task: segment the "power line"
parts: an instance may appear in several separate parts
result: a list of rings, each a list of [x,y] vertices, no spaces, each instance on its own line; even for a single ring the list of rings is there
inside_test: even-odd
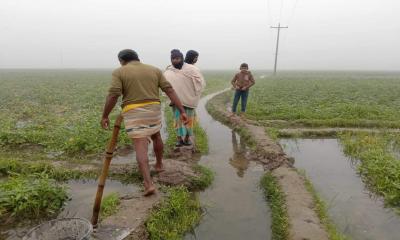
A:
[[[290,16],[288,24],[290,25],[293,19],[295,13],[296,7],[297,9],[298,0],[296,0],[294,6],[292,10],[291,16]]]
[[[271,7],[270,0],[267,0],[267,7],[268,15],[269,25],[272,25],[273,23],[273,21],[271,11]]]
[[[282,13],[284,0],[281,0],[281,5],[279,18],[279,22],[281,22]]]

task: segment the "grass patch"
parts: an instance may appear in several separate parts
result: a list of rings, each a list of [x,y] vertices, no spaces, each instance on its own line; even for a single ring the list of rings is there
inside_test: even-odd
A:
[[[38,174],[45,174],[49,177],[57,181],[65,181],[73,179],[96,179],[99,175],[98,170],[92,170],[86,171],[78,170],[74,170],[63,167],[56,167],[50,163],[46,162],[22,162],[21,160],[9,159],[0,159],[0,176],[9,176],[15,174],[23,175]],[[142,175],[136,167],[134,167],[124,172],[109,172],[109,178],[120,181],[127,184],[130,183],[139,183],[143,181]]]
[[[101,218],[103,219],[116,213],[119,207],[120,203],[120,199],[118,193],[112,193],[104,197],[101,204],[100,213]]]
[[[269,127],[265,128],[266,135],[267,134],[272,140],[277,141],[280,136],[280,134],[279,129],[272,127]]]
[[[42,216],[50,216],[55,214],[63,206],[64,202],[67,198],[66,188],[58,184],[46,174],[35,174],[27,176],[19,175],[10,176],[8,180],[0,183],[0,218],[9,216],[19,218],[34,218]]]
[[[100,128],[99,120],[111,78],[111,70],[0,70],[1,77],[0,82],[0,136],[0,145],[2,149],[21,147],[28,145],[41,146],[35,151],[46,153],[58,153],[57,159],[63,156],[68,160],[67,156],[98,154],[102,152],[111,135],[111,131],[105,131]],[[204,73],[207,84],[205,94],[221,89],[228,85],[232,74],[226,71],[209,71]],[[122,127],[118,142],[120,146],[132,143]],[[112,122],[119,113],[119,109],[117,108],[111,115]]]
[[[143,181],[143,177],[138,168],[136,167],[138,166],[134,166],[134,167],[125,172],[120,173],[116,173],[110,172],[109,176],[110,176],[111,179],[117,180],[124,184],[135,183],[142,183]],[[155,173],[151,173],[152,176]]]
[[[325,203],[320,197],[314,188],[311,182],[306,176],[304,172],[299,172],[300,174],[304,176],[306,189],[311,193],[314,200],[315,208],[315,210],[321,222],[324,226],[327,231],[330,240],[349,240],[350,238],[337,231],[336,227],[330,219],[328,215],[328,211],[327,207]]]
[[[210,186],[214,179],[214,172],[210,169],[204,166],[200,165],[195,165],[194,168],[195,172],[199,173],[201,175],[198,177],[193,177],[191,180],[191,190],[203,190]]]
[[[75,170],[68,169],[63,167],[56,167],[50,163],[42,162],[23,162],[18,160],[12,159],[0,159],[0,176],[6,176],[11,175],[16,173],[21,175],[38,174],[45,174],[50,178],[54,179],[58,181],[63,181],[71,179],[78,179],[84,177],[95,178],[98,174],[94,172],[86,172]]]
[[[231,83],[230,82],[234,75],[234,72],[228,71],[208,71],[204,74],[206,81],[206,87],[202,95],[205,96],[224,89],[230,87]]]
[[[264,192],[264,195],[267,200],[272,212],[271,216],[272,220],[272,226],[271,224],[272,234],[272,240],[287,240],[289,236],[289,222],[284,193],[282,191],[277,181],[273,175],[269,172],[262,177],[261,182],[261,186]]]
[[[261,121],[276,120],[284,120],[312,127],[324,126],[337,127],[383,127],[396,128],[400,127],[400,97],[398,93],[400,89],[400,75],[387,73],[327,73],[321,72],[319,73],[284,73],[276,77],[270,77],[260,80],[256,79],[256,86],[250,90],[247,112],[248,118]]]
[[[399,155],[395,152],[399,153],[400,137],[396,134],[386,134],[348,133],[340,136],[341,143],[344,147],[344,153],[353,158],[358,160],[357,170],[360,175],[370,190],[383,197],[386,205],[393,207],[395,207],[397,212],[400,213],[400,166]]]
[[[200,204],[197,199],[193,199],[191,194],[185,187],[177,187],[175,188],[170,188],[167,192],[167,197],[159,207],[153,210],[146,224],[147,229],[150,235],[150,240],[175,240],[182,239],[184,233],[188,231],[200,221],[201,213]]]

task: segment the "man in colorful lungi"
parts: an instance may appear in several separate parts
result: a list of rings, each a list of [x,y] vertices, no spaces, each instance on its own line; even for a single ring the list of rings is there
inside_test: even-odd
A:
[[[164,75],[171,84],[175,90],[184,107],[186,113],[188,117],[188,122],[185,124],[180,117],[180,111],[176,105],[172,104],[172,108],[174,116],[174,127],[176,132],[177,138],[176,146],[179,147],[183,145],[188,146],[192,145],[191,137],[192,138],[194,137],[193,130],[196,120],[196,112],[195,110],[199,102],[203,90],[205,86],[205,81],[199,69],[193,65],[195,57],[197,62],[198,52],[192,50],[188,52],[195,53],[197,54],[197,56],[190,56],[190,63],[184,62],[183,55],[179,50],[175,49],[171,51],[171,61],[172,65],[168,67],[164,73]]]
[[[102,115],[101,125],[104,129],[108,129],[110,122],[108,116],[116,104],[119,97],[122,95],[122,114],[124,121],[126,131],[129,137],[133,139],[138,165],[144,180],[145,196],[152,195],[156,190],[151,178],[147,152],[150,139],[153,141],[153,146],[156,157],[155,171],[160,172],[164,169],[162,161],[163,153],[163,144],[160,133],[162,119],[159,92],[159,88],[165,93],[180,112],[180,115],[183,122],[187,122],[187,116],[179,99],[171,85],[165,78],[159,69],[150,65],[141,63],[136,52],[128,49],[119,52],[118,57],[121,67],[113,71],[111,84]]]

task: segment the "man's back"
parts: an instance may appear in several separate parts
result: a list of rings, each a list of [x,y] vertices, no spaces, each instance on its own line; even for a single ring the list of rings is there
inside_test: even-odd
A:
[[[123,106],[133,103],[139,103],[151,101],[160,101],[159,94],[159,88],[164,90],[171,86],[165,79],[160,70],[153,66],[141,63],[137,61],[133,61],[113,71],[112,83],[109,92],[113,94],[119,95],[123,95]]]

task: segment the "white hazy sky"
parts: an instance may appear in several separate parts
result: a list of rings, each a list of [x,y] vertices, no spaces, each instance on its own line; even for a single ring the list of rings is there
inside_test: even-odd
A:
[[[178,48],[183,51],[194,49],[200,52],[199,66],[204,69],[236,69],[241,62],[248,62],[253,69],[271,69],[273,65],[276,36],[276,30],[270,29],[271,25],[281,24],[290,27],[281,31],[281,41],[278,67],[283,69],[348,70],[400,70],[400,1],[395,0],[192,0],[17,0],[0,0],[0,68],[112,68],[118,65],[116,55],[120,49],[129,48],[137,50],[142,61],[164,68],[169,62],[169,53],[172,48]]]

